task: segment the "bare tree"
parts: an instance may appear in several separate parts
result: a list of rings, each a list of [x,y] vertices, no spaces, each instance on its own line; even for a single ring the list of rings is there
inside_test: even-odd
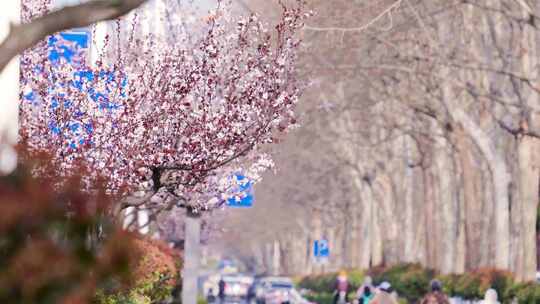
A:
[[[320,238],[323,229],[337,238],[330,240],[335,251],[329,267],[359,266],[363,268],[380,263],[418,262],[448,273],[461,272],[487,266],[512,270],[521,280],[532,279],[536,268],[535,222],[540,178],[538,161],[539,139],[537,54],[540,43],[540,33],[535,26],[540,7],[527,1],[489,0],[471,2],[405,0],[368,2],[328,1],[309,2],[318,15],[305,27],[305,39],[311,47],[304,54],[305,71],[314,77],[313,85],[305,97],[318,103],[306,112],[290,150],[291,159],[279,159],[288,170],[262,184],[267,187],[295,181],[297,187],[276,187],[258,201],[282,199],[288,209],[321,211],[308,214],[315,219],[302,239]],[[348,180],[347,188],[336,186],[335,180]],[[246,1],[254,11],[258,5]],[[338,248],[345,239],[344,249]],[[322,217],[330,219],[323,224]]]

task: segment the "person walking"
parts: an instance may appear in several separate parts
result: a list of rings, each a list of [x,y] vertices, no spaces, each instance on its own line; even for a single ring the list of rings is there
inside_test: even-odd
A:
[[[218,284],[218,290],[219,304],[221,304],[225,303],[225,292],[226,284],[222,277],[219,281]]]
[[[373,304],[398,304],[397,300],[395,298],[391,293],[392,292],[392,288],[390,283],[385,281],[380,284],[377,288],[377,293],[376,291],[374,298],[368,303]]]
[[[334,304],[343,304],[347,303],[347,297],[349,290],[349,284],[346,272],[345,271],[341,271],[338,276],[337,275],[336,282],[334,288]]]
[[[441,282],[437,280],[433,280],[430,284],[430,292],[424,296],[420,303],[421,304],[450,304],[450,302],[447,296],[443,293],[442,288],[442,284]]]
[[[500,302],[498,300],[498,295],[496,290],[491,288],[487,290],[485,294],[484,300],[479,303],[481,304],[500,304]]]

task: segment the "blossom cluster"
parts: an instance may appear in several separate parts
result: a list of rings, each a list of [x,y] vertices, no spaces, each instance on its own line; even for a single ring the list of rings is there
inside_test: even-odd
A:
[[[117,38],[117,56],[105,56],[92,65],[88,64],[86,50],[60,34],[49,38],[24,55],[22,61],[22,76],[21,137],[32,150],[49,150],[66,175],[75,164],[83,164],[88,168],[87,183],[90,187],[98,175],[106,176],[108,189],[113,193],[132,191],[145,183],[155,190],[166,187],[168,191],[191,201],[201,201],[215,194],[225,200],[231,185],[231,176],[240,171],[251,179],[257,180],[261,171],[272,165],[271,159],[261,152],[265,144],[272,143],[297,123],[295,112],[303,86],[297,70],[297,54],[301,44],[298,35],[306,16],[303,2],[299,1],[295,7],[283,7],[282,16],[272,31],[257,15],[233,17],[221,5],[198,27],[169,26],[166,33],[151,33],[141,36],[136,20],[126,26],[131,32],[127,39]],[[44,0],[25,0],[39,2]]]

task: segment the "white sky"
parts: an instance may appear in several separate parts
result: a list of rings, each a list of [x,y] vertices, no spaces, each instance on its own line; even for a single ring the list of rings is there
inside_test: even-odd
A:
[[[15,168],[16,162],[16,156],[11,147],[1,142],[15,143],[17,139],[18,127],[18,120],[19,69],[18,61],[15,59],[6,67],[0,75],[0,174],[9,173]],[[2,8],[0,11],[0,41],[3,41],[8,34],[9,28],[9,23],[18,21],[20,10],[19,1],[12,0],[8,1],[3,1]]]

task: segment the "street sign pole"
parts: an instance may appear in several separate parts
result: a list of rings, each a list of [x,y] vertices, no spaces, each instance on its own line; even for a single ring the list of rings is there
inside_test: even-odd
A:
[[[185,220],[185,233],[184,262],[182,276],[182,304],[197,304],[198,284],[198,278],[200,259],[200,251],[201,220],[200,213],[196,212],[189,208]]]

